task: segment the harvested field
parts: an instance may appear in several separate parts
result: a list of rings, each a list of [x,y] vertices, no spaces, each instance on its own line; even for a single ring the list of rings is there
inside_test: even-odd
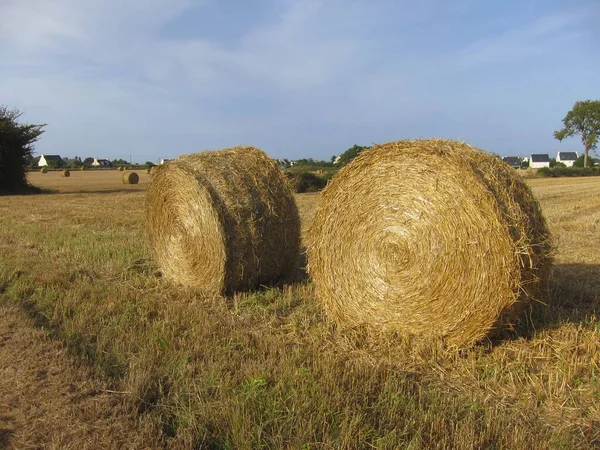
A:
[[[512,448],[597,448],[600,444],[600,242],[600,179],[532,179],[527,181],[539,201],[557,246],[549,307],[534,308],[520,328],[465,352],[451,352],[434,343],[420,345],[392,337],[382,348],[364,328],[343,334],[325,320],[310,282],[234,295],[230,300],[166,284],[149,256],[143,233],[144,197],[149,175],[141,172],[139,185],[123,185],[119,171],[73,171],[69,180],[54,172],[29,174],[32,184],[55,191],[38,196],[0,196],[0,317],[18,317],[0,321],[0,337],[14,332],[13,323],[25,328],[19,346],[1,340],[0,361],[19,361],[24,348],[42,341],[52,349],[65,349],[52,371],[54,390],[19,390],[19,402],[8,402],[19,379],[36,380],[36,372],[51,365],[44,359],[23,364],[19,375],[8,366],[1,386],[0,448],[47,448],[56,443],[74,448],[98,445],[144,448],[146,433],[153,433],[156,445],[165,448]],[[106,390],[94,407],[71,419],[72,407],[62,405],[70,382],[75,384],[75,395],[91,386]],[[297,195],[304,234],[314,215],[319,195]],[[98,427],[115,430],[112,441],[98,433]],[[41,434],[35,424],[53,424],[52,432]],[[37,422],[24,420],[35,407]],[[132,424],[127,434],[119,423]]]

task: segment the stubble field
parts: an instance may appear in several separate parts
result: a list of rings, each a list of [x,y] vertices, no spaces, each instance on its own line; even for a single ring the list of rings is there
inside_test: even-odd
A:
[[[361,448],[597,448],[600,444],[600,240],[600,179],[535,179],[527,180],[541,204],[554,238],[556,250],[550,301],[533,309],[517,330],[463,352],[446,351],[439,343],[418,344],[390,335],[383,344],[366,330],[341,330],[328,323],[316,301],[309,281],[223,298],[209,297],[197,290],[182,289],[163,280],[148,254],[143,231],[144,193],[150,176],[140,171],[140,185],[122,185],[120,171],[73,171],[70,178],[60,178],[60,172],[30,173],[30,183],[53,191],[42,195],[0,197],[0,447],[15,448],[293,448],[316,449]],[[319,197],[315,194],[297,195],[304,231],[311,222]]]

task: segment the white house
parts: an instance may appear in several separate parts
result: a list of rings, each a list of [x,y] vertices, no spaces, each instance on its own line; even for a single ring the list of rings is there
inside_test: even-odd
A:
[[[574,162],[578,159],[578,153],[576,152],[558,152],[557,154],[556,161],[564,164],[568,167],[573,167]]]
[[[171,160],[169,159],[161,159],[159,163],[161,165],[165,164],[167,162]]]
[[[530,163],[529,167],[535,169],[537,169],[545,167],[550,167],[550,159],[548,154],[532,154],[530,157]]]
[[[109,159],[102,159],[94,158],[94,160],[91,165],[97,167],[105,167],[107,168],[112,167],[112,164]]]
[[[57,163],[54,165],[60,165],[62,162],[62,158],[58,155],[44,155],[42,154],[39,160],[38,165],[40,167],[49,166],[49,163]]]

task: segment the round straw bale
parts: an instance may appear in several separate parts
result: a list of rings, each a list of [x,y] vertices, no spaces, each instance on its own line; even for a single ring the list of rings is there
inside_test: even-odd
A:
[[[146,173],[149,174],[150,174],[152,170],[150,169],[152,168],[147,168]]]
[[[62,171],[61,176],[64,177],[70,177],[70,171],[67,169],[66,169]]]
[[[153,172],[146,199],[146,214],[150,247],[165,276],[183,285],[201,287],[208,292],[226,295],[285,279],[296,271],[299,256],[300,238],[300,220],[291,188],[274,161],[260,150],[252,147],[235,147],[230,149],[186,155],[156,167]]]
[[[422,338],[442,337],[449,346],[469,346],[517,318],[525,306],[541,298],[548,279],[551,261],[549,232],[537,202],[526,184],[515,171],[496,157],[463,143],[435,139],[394,142],[377,146],[363,153],[338,173],[325,189],[308,236],[309,272],[313,280],[318,298],[331,319],[346,326],[369,325],[380,330],[397,332]]]
[[[123,183],[126,184],[138,184],[139,180],[139,175],[135,172],[125,172],[122,177]]]
[[[125,170],[123,166],[119,166],[118,169],[120,171],[124,171]]]
[[[48,173],[48,171],[47,167],[42,167],[40,170],[40,172],[46,174],[44,173]]]

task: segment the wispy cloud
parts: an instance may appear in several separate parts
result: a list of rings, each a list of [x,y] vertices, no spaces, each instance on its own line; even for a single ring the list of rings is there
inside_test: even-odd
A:
[[[555,49],[572,43],[584,37],[590,31],[580,29],[579,25],[585,22],[589,22],[600,16],[600,7],[594,3],[578,9],[554,13],[537,18],[533,22],[517,27],[505,30],[496,36],[483,37],[470,44],[452,56],[452,67],[459,70],[465,70],[497,64],[521,62],[551,52]],[[557,59],[562,55],[556,55]]]
[[[0,102],[26,110],[29,120],[51,124],[37,148],[94,149],[139,148],[138,152],[164,156],[166,151],[173,152],[243,143],[262,145],[277,155],[333,154],[330,147],[407,136],[466,136],[466,124],[457,119],[471,112],[465,97],[477,97],[477,85],[487,87],[496,81],[486,78],[470,79],[467,89],[464,74],[496,65],[521,65],[531,67],[537,58],[583,40],[598,9],[591,4],[583,9],[548,10],[516,27],[495,28],[494,33],[471,33],[468,24],[449,26],[471,16],[478,2],[466,0],[450,5],[441,0],[408,1],[382,0],[376,4],[362,0],[263,0],[259,3],[270,12],[259,22],[245,22],[243,11],[222,25],[238,30],[230,40],[205,32],[165,33],[219,5],[218,0],[0,0]],[[240,1],[239,8],[256,7]],[[470,120],[476,124],[481,118],[477,115]]]

